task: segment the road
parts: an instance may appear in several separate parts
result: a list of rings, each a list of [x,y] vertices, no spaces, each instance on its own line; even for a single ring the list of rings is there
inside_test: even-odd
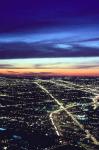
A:
[[[37,81],[35,82],[34,83],[41,89],[53,99],[59,107],[59,110],[57,110],[51,113],[49,117],[50,117],[52,124],[54,127],[57,135],[59,136],[60,135],[56,125],[55,124],[53,120],[53,116],[52,118],[54,112],[55,113],[56,113],[62,110],[64,110],[69,117],[71,117],[71,118],[76,125],[82,130],[85,132],[87,138],[91,139],[95,145],[99,145],[99,141],[97,141],[97,140],[89,131],[85,129],[83,125],[79,122],[71,112],[69,112],[67,108],[62,105],[64,104],[60,103],[60,100],[56,99],[48,90]]]
[[[99,95],[98,91],[94,91],[94,90],[90,88],[89,88],[84,89],[86,88],[82,85],[77,85],[68,81],[59,80],[58,79],[56,83],[54,80],[46,80],[46,82],[48,82],[57,85],[55,86],[60,86],[66,88],[70,87],[66,85],[71,85],[72,86],[71,89],[75,89],[75,86],[79,87],[80,91],[87,92],[85,93],[90,93],[94,95],[95,95],[93,99],[93,97],[91,98],[92,102],[90,103],[85,104],[88,105],[89,107],[89,105],[93,106],[93,108],[94,110],[98,108],[99,106],[99,101],[95,99],[98,97],[99,97]],[[40,80],[37,81],[41,82],[45,82],[45,80],[38,79]],[[79,106],[81,105],[83,104],[79,104]]]

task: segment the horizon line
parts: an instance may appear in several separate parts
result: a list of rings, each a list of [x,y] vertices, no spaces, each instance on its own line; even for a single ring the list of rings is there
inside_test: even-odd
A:
[[[95,69],[0,69],[0,75],[4,75],[15,76],[99,76],[99,70]]]

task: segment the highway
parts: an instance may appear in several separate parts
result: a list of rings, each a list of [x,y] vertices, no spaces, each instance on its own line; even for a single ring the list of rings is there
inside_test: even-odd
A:
[[[57,125],[55,125],[53,118],[53,114],[56,113],[57,113],[62,110],[65,110],[63,111],[67,113],[66,114],[70,117],[71,117],[71,118],[76,125],[82,130],[83,130],[86,135],[86,137],[92,140],[95,145],[99,145],[99,141],[97,141],[97,140],[89,131],[85,129],[83,125],[78,121],[72,113],[68,111],[68,107],[64,107],[62,103],[61,104],[60,100],[56,99],[45,87],[40,84],[41,83],[37,81],[39,80],[35,81],[37,82],[33,82],[41,89],[53,99],[59,107],[59,110],[57,110],[53,112],[51,112],[50,116],[49,116],[51,120],[52,124],[54,127],[57,135],[59,136],[60,134],[58,130]]]
[[[99,106],[99,101],[98,99],[97,101],[97,96],[99,100],[99,97],[98,91],[94,91],[94,90],[90,88],[86,88],[85,90],[85,87],[81,85],[77,85],[68,81],[59,80],[58,79],[56,83],[54,80],[46,80],[46,81],[47,82],[54,84],[57,86],[61,86],[65,88],[66,88],[70,87],[67,85],[71,85],[72,87],[69,88],[74,89],[76,88],[74,86],[78,86],[81,92],[82,91],[88,93],[93,93],[91,94],[95,95],[93,99],[93,97],[91,98],[92,102],[85,104],[88,105],[89,107],[89,105],[93,106],[93,108],[94,110],[98,108]],[[45,82],[45,81],[45,80],[38,79],[40,80],[37,81],[41,82]],[[82,105],[83,104],[79,104],[78,106]],[[76,104],[75,106],[77,106]]]

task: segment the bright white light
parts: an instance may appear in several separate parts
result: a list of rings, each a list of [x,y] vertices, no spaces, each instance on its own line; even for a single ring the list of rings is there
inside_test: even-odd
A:
[[[7,147],[5,145],[3,149],[6,150],[7,150]]]

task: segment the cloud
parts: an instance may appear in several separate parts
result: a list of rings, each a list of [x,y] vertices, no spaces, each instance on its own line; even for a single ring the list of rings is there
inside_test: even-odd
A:
[[[78,61],[76,62],[72,59],[74,58],[70,59],[74,61],[74,63],[67,60],[67,59],[63,61],[65,62],[59,62],[61,61],[50,63],[50,60],[49,63],[43,64],[41,62],[41,65],[38,61],[38,64],[33,65],[33,68],[36,69],[90,69],[99,68],[99,61],[96,61],[97,59],[93,61],[94,60],[89,59],[89,61],[86,60],[89,58],[83,59],[85,58],[82,58]],[[77,61],[77,58],[76,59]]]
[[[89,47],[82,45],[79,42],[78,44],[72,43],[65,43],[68,44],[69,48],[63,47],[65,48],[58,47],[54,47],[54,41],[49,43],[46,43],[42,41],[43,42],[28,43],[24,42],[20,42],[4,43],[0,43],[0,59],[6,59],[23,58],[43,58],[47,57],[51,58],[58,57],[82,57],[95,56],[99,56],[99,49],[96,47],[90,47],[90,44]]]
[[[0,64],[0,69],[5,68],[13,68],[14,66],[10,64]]]
[[[99,37],[95,37],[97,38],[92,38],[81,40],[76,41],[79,42],[81,43],[82,42],[88,42],[95,41],[99,41]]]
[[[10,74],[19,74],[19,72],[13,71],[6,71]]]
[[[90,69],[99,68],[99,65],[97,64],[92,64],[94,65],[90,64],[84,64],[86,65],[82,64],[77,64],[79,65],[72,66],[71,69]]]
[[[54,61],[54,63],[50,63],[50,60],[48,65],[48,63],[44,64],[40,64],[40,63],[33,65],[33,68],[36,69],[56,69],[65,68],[64,65],[64,63],[59,62],[55,63]]]

